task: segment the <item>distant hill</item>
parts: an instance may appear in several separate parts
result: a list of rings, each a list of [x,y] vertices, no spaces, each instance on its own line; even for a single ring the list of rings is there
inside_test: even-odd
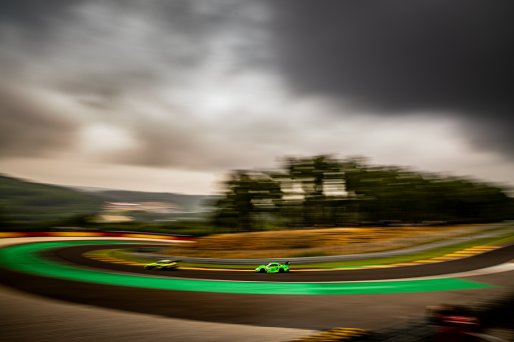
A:
[[[103,207],[104,199],[89,193],[82,192],[69,188],[60,186],[30,182],[15,178],[1,175],[0,178],[0,224],[7,227],[15,225],[18,226],[39,223],[45,223],[60,222],[75,216],[95,214]],[[27,229],[32,228],[28,225]]]
[[[185,215],[176,216],[180,212],[195,216],[194,212],[204,212],[210,210],[210,204],[216,196],[133,191],[111,190],[92,188],[75,188],[54,185],[37,183],[2,175],[0,175],[0,226],[9,227],[25,227],[29,230],[37,225],[67,224],[68,220],[73,219],[71,225],[80,225],[80,220],[75,220],[82,216],[99,214],[104,208],[105,202],[127,202],[131,203],[154,202],[162,202],[170,204],[176,208],[177,214],[171,216],[181,217]],[[138,213],[135,218],[144,221],[152,221],[156,218],[168,218],[169,215],[151,215]]]
[[[170,193],[132,191],[114,190],[105,190],[101,191],[97,191],[91,192],[96,196],[102,198],[106,201],[113,202],[130,202],[134,203],[149,202],[163,202],[176,205],[179,211],[204,211],[209,206],[208,201],[214,198],[214,196],[200,195],[190,195]]]

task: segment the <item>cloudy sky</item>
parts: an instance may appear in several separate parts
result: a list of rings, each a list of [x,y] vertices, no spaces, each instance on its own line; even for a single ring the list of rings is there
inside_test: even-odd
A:
[[[3,0],[0,4],[0,172],[37,181],[73,185],[198,194],[214,193],[220,180],[232,169],[272,168],[281,157],[332,154],[341,157],[361,155],[369,158],[372,163],[410,166],[418,170],[441,172],[514,185],[514,1],[479,1],[407,0],[371,1],[309,0]]]

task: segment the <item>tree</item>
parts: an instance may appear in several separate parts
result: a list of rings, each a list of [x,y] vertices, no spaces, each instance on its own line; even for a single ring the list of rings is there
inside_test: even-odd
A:
[[[387,224],[435,222],[489,222],[513,218],[514,199],[510,198],[502,189],[497,186],[467,179],[415,172],[404,168],[388,166],[369,166],[363,158],[353,158],[341,161],[326,155],[310,157],[285,159],[281,170],[272,172],[268,171],[252,172],[248,171],[233,171],[225,185],[225,196],[217,202],[214,222],[218,225],[227,225],[243,230],[253,230],[268,223],[278,223],[293,226],[325,226],[371,224],[380,225]]]
[[[259,222],[263,222],[267,214],[271,216],[277,213],[282,197],[282,192],[279,183],[271,177],[268,173],[243,171],[235,171],[230,175],[229,179],[225,184],[225,196],[218,201],[214,221],[219,224],[227,224],[231,226],[237,226],[240,231],[249,231],[254,230]]]

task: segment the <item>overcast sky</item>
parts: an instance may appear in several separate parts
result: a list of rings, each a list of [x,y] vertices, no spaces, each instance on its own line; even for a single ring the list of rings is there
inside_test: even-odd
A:
[[[3,0],[0,4],[0,172],[37,181],[71,185],[198,194],[214,193],[221,178],[233,169],[272,168],[281,157],[333,154],[341,158],[358,155],[369,157],[371,163],[408,166],[418,170],[440,172],[514,185],[514,4],[511,0],[455,1],[431,0],[348,1],[258,0]]]

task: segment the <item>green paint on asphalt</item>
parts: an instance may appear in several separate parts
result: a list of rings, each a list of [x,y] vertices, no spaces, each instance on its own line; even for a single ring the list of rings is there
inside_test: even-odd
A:
[[[493,285],[460,279],[449,278],[402,281],[346,282],[276,282],[207,280],[149,276],[126,274],[108,273],[90,269],[72,267],[64,264],[60,264],[43,258],[39,255],[44,249],[65,247],[80,244],[112,244],[112,241],[97,241],[49,242],[32,243],[11,246],[0,249],[0,264],[7,268],[41,276],[108,285],[137,287],[164,290],[249,294],[312,295],[372,294],[442,291],[487,288]]]

